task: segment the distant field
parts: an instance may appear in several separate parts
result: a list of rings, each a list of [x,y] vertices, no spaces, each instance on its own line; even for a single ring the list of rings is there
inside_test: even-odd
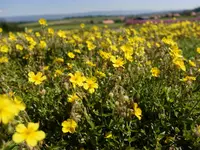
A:
[[[119,17],[115,17],[115,16],[113,17],[92,17],[76,18],[72,18],[61,20],[48,21],[48,26],[54,28],[55,30],[60,29],[64,29],[62,30],[69,29],[75,29],[81,27],[79,26],[81,23],[85,23],[86,24],[86,28],[89,28],[95,25],[102,27],[106,24],[103,24],[102,21],[106,19],[119,20]],[[38,22],[33,22],[29,23],[25,23],[19,24],[19,27],[26,28],[24,27],[31,28],[35,31],[39,30],[40,28],[40,24],[39,26]],[[118,23],[106,25],[110,28],[116,28],[124,25],[122,24],[124,23],[120,23],[120,22]]]

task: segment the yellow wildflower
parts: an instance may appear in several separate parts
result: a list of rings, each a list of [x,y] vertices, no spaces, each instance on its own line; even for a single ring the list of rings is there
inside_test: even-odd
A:
[[[48,32],[51,36],[52,35],[54,34],[54,29],[52,28],[48,28]]]
[[[75,93],[73,94],[68,96],[68,102],[73,103],[75,101],[80,99]]]
[[[55,62],[62,63],[64,62],[64,59],[62,58],[57,58],[53,61]]]
[[[91,94],[95,92],[95,88],[96,90],[98,88],[98,84],[96,82],[96,78],[94,77],[90,78],[87,78],[86,80],[86,84],[85,82],[83,86],[84,88],[84,89],[89,91],[90,94],[91,92]]]
[[[174,58],[173,61],[174,64],[181,69],[181,70],[186,71],[186,68],[184,62],[182,58]]]
[[[185,82],[189,81],[195,81],[196,79],[196,77],[192,76],[187,76],[184,78],[180,80]]]
[[[44,65],[43,70],[48,70],[49,68],[49,66],[45,66]]]
[[[194,62],[190,60],[189,59],[189,63],[192,67],[196,67],[196,66],[195,62]]]
[[[0,63],[7,63],[8,62],[8,58],[4,56],[2,57],[0,57]]]
[[[56,77],[63,74],[63,71],[58,69],[55,71],[54,77],[55,76]]]
[[[16,127],[16,131],[12,137],[13,141],[18,144],[19,143],[23,143],[21,142],[26,141],[27,145],[31,146],[33,147],[37,145],[37,142],[43,140],[45,137],[45,133],[43,131],[39,130],[38,131],[39,125],[39,123],[35,123],[29,122],[27,127],[23,124],[18,124]]]
[[[4,32],[3,31],[2,27],[1,29],[0,27],[0,33]]]
[[[40,37],[41,36],[39,32],[37,32],[35,33],[36,37]]]
[[[59,30],[57,33],[58,36],[62,38],[66,38],[66,34],[65,31]]]
[[[24,103],[22,101],[21,97],[17,96],[17,98],[15,95],[14,100],[14,102],[18,110],[19,108],[19,111],[24,111],[26,107]]]
[[[107,60],[108,59],[113,55],[110,53],[105,52],[101,50],[100,49],[99,53],[102,58]]]
[[[62,129],[63,133],[68,133],[66,132],[72,133],[76,132],[75,131],[76,126],[77,128],[77,123],[72,119],[67,119],[67,120],[62,122]]]
[[[151,69],[152,76],[157,77],[160,75],[160,70],[156,67],[155,67]]]
[[[111,57],[111,61],[112,61],[114,67],[116,68],[121,67],[125,67],[123,66],[125,63],[122,58],[118,57],[119,58],[113,57]]]
[[[88,50],[92,50],[96,48],[96,46],[90,41],[86,41],[88,49]]]
[[[10,50],[9,49],[7,45],[3,45],[2,47],[1,45],[0,52],[6,53]]]
[[[16,44],[16,49],[22,51],[23,50],[23,46],[19,44]]]
[[[81,23],[80,26],[82,29],[85,28],[85,24],[83,23]]]
[[[38,85],[42,83],[42,81],[46,80],[46,76],[44,75],[43,77],[42,74],[43,73],[39,72],[35,75],[35,73],[33,72],[29,72],[28,74],[29,78],[29,82],[32,82],[36,84],[34,85]]]
[[[196,52],[200,54],[200,48],[196,48],[198,49],[195,51],[198,51]]]
[[[42,19],[38,19],[40,20],[38,21],[40,25],[47,26],[47,22],[44,18],[40,18]]]
[[[68,52],[67,54],[70,58],[74,58],[75,56],[72,52]]]
[[[104,77],[106,77],[106,74],[102,72],[97,70],[95,73],[96,75],[97,76],[101,78]]]
[[[78,49],[74,49],[74,52],[81,54],[81,51]]]
[[[112,133],[111,132],[107,132],[109,133],[106,133],[105,138],[111,138],[112,137]]]
[[[86,64],[89,66],[94,67],[97,65],[92,62],[88,60],[87,62],[86,60]]]
[[[45,49],[47,46],[46,42],[44,41],[40,41],[39,46],[41,49]]]
[[[74,89],[76,86],[76,85],[81,86],[83,86],[83,82],[87,79],[82,75],[82,73],[78,71],[76,71],[74,75],[71,73],[69,74],[70,78],[70,80],[69,80],[73,85]]]
[[[140,120],[141,120],[142,110],[139,108],[137,103],[134,103],[133,106],[133,111],[134,109],[133,114]]]
[[[12,102],[11,98],[6,95],[0,95],[0,123],[2,122],[3,124],[7,124],[9,122],[14,119],[15,115],[17,115],[19,112],[20,111],[13,101]]]
[[[68,69],[72,69],[73,68],[73,64],[69,63],[67,63],[67,67]]]

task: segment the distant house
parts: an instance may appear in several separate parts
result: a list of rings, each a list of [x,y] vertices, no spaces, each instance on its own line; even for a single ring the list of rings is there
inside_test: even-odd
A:
[[[170,17],[169,18],[173,16],[173,14],[172,13],[168,13],[166,16],[166,17]]]
[[[196,12],[191,12],[191,16],[196,16],[197,15]]]
[[[118,18],[122,21],[126,20],[125,19],[125,16],[121,16]]]
[[[103,20],[103,24],[114,24],[115,23],[114,20],[107,19],[109,20]]]
[[[178,13],[176,13],[172,15],[174,16],[172,17],[178,17],[182,16]]]
[[[149,18],[151,19],[155,19],[155,20],[160,18],[160,16],[158,15],[154,15]]]

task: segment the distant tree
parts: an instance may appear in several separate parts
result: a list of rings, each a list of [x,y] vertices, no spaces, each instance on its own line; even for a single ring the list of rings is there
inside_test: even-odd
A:
[[[200,12],[200,7],[198,7],[193,10],[195,12]]]
[[[12,23],[4,22],[0,22],[0,28],[2,28],[4,32],[13,32],[24,31],[24,29],[20,27],[19,27],[17,23]]]
[[[94,24],[94,21],[92,20],[90,20],[90,24]]]

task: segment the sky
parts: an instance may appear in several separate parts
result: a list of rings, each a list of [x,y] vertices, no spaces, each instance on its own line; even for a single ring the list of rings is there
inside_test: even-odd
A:
[[[154,11],[172,10],[191,9],[200,6],[200,0],[0,0],[0,17],[11,16],[18,16],[35,15],[58,14],[66,14],[84,12],[97,11],[101,11],[124,10],[156,10]]]

